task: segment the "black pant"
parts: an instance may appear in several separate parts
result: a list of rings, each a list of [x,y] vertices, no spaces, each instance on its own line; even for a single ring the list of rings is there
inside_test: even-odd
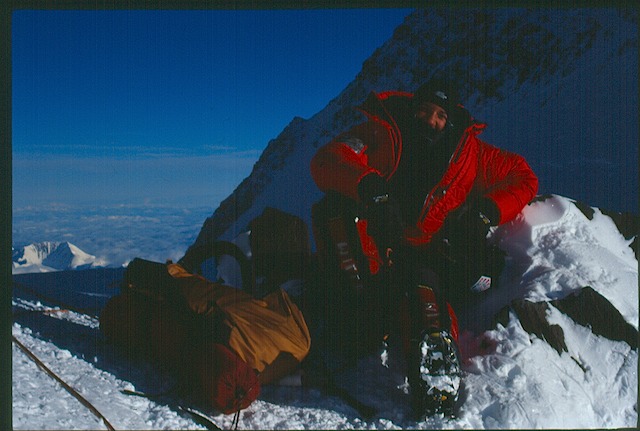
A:
[[[393,249],[391,256],[392,266],[382,268],[376,275],[368,274],[368,266],[362,252],[354,220],[363,214],[363,209],[350,199],[336,194],[329,194],[313,207],[313,230],[318,250],[319,270],[314,278],[308,297],[316,316],[320,334],[328,339],[328,345],[335,349],[358,355],[376,345],[383,333],[393,329],[407,311],[412,322],[411,332],[415,333],[428,328],[419,328],[419,310],[415,311],[417,285],[426,284],[435,291],[443,329],[449,328],[450,324],[447,303],[451,303],[454,309],[473,298],[470,288],[480,275],[494,275],[487,268],[489,260],[485,238],[487,229],[474,230],[474,226],[446,226],[449,231],[457,235],[447,235],[453,239],[445,243],[444,236],[438,236],[423,250],[400,244],[383,244],[379,238],[374,238],[382,256],[388,245]],[[341,241],[349,247],[336,247],[336,240],[331,234],[331,224],[339,219],[345,234]],[[347,258],[352,258],[355,265],[346,265],[347,271],[340,264],[344,256],[338,255],[347,250]],[[359,270],[356,279],[353,269],[356,265]],[[408,300],[409,310],[401,304]]]

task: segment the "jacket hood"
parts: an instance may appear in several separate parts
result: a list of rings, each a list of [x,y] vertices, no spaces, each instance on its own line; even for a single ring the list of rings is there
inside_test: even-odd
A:
[[[364,113],[368,118],[381,120],[393,127],[400,129],[403,121],[405,122],[411,118],[412,114],[412,102],[414,94],[409,92],[393,91],[388,91],[377,93],[372,91],[362,103],[355,108]],[[481,132],[487,125],[474,119],[463,105],[459,104],[448,112],[449,120],[457,130],[461,130],[461,132],[466,129],[471,133],[473,129],[475,135]]]

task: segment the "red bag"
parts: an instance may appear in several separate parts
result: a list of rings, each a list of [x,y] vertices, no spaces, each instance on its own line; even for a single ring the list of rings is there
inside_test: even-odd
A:
[[[208,343],[194,353],[194,364],[197,380],[201,386],[201,395],[212,405],[223,413],[228,414],[234,413],[249,406],[260,395],[260,386],[256,372],[233,352],[222,344]]]
[[[110,298],[100,316],[100,329],[109,340],[119,346],[127,355],[146,358],[156,361],[177,371],[181,377],[186,377],[197,389],[198,395],[207,401],[211,406],[225,414],[230,414],[249,406],[260,395],[260,384],[256,372],[236,354],[223,345],[210,342],[200,346],[188,345],[188,329],[184,322],[180,320],[166,301],[154,300],[134,292],[127,292]]]

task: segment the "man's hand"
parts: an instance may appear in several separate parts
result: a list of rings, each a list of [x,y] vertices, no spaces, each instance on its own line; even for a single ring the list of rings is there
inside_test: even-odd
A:
[[[380,202],[389,198],[387,182],[379,175],[374,172],[363,177],[358,184],[358,194],[362,202],[365,206],[369,206],[372,203]]]
[[[360,182],[358,188],[358,194],[365,208],[365,217],[368,223],[367,226],[368,233],[374,238],[379,248],[394,247],[400,242],[404,231],[403,224],[398,206],[394,199],[388,194],[387,183],[383,178],[376,174],[368,174]]]
[[[486,247],[486,238],[491,226],[497,226],[500,214],[498,209],[493,201],[487,198],[480,198],[467,202],[454,212],[448,216],[441,232],[445,253],[452,260],[458,262],[463,262],[469,259],[477,259],[481,258]]]

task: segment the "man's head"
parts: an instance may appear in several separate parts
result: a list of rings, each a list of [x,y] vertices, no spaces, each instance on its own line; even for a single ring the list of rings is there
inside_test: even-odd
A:
[[[432,80],[427,83],[422,85],[415,91],[412,103],[412,109],[414,121],[414,129],[420,139],[424,139],[428,144],[432,144],[438,141],[444,133],[447,127],[452,127],[451,117],[454,109],[458,104],[458,96],[454,89],[448,82],[441,80]]]
[[[449,81],[441,79],[433,79],[422,85],[414,92],[413,103],[414,108],[418,108],[421,104],[430,102],[439,106],[446,111],[452,110],[459,102],[459,97],[455,88]]]

